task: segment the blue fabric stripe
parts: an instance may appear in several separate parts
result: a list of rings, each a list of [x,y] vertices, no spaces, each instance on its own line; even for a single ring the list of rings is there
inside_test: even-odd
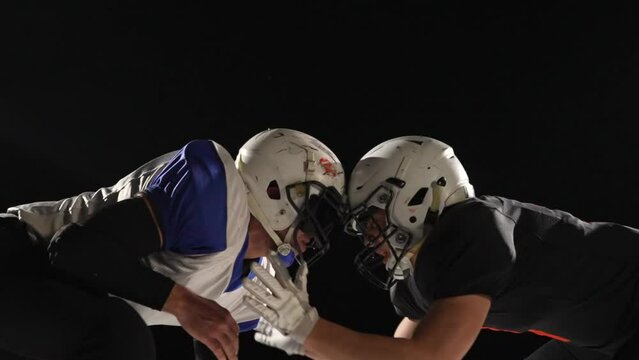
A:
[[[244,242],[244,243],[234,262],[231,279],[225,291],[226,292],[230,292],[239,288],[242,284],[242,275],[243,265],[244,259],[248,245],[248,232]]]
[[[290,254],[286,256],[282,256],[281,254],[277,254],[279,258],[282,262],[284,266],[288,268],[289,267],[294,263],[295,257],[294,253],[292,251]],[[248,278],[252,280],[257,276],[251,271],[250,271],[248,275]],[[264,257],[261,257],[257,260],[259,264],[262,264]]]
[[[146,190],[159,217],[165,238],[164,249],[187,255],[207,254],[224,250],[227,246],[227,190],[224,164],[212,143],[207,140],[193,140],[183,147],[156,177],[152,181]]]
[[[258,319],[242,322],[238,323],[240,330],[241,333],[244,332],[248,331],[253,330],[256,328],[259,321],[259,317]]]

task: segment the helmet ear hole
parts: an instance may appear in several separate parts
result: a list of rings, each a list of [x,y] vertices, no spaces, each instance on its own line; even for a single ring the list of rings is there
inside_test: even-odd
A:
[[[422,204],[428,191],[428,187],[422,187],[417,191],[411,199],[408,204],[408,206],[413,206]]]
[[[270,199],[277,200],[281,199],[281,195],[279,186],[276,180],[272,180],[268,185],[266,190],[267,194]]]

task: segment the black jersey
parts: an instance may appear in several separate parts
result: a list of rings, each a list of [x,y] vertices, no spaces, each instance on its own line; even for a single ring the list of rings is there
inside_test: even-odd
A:
[[[530,331],[579,345],[609,351],[633,333],[636,322],[637,290],[639,283],[639,230],[614,223],[585,222],[566,212],[494,196],[482,196],[459,203],[445,209],[436,227],[425,241],[417,256],[413,277],[395,284],[391,290],[391,298],[399,315],[415,319],[423,317],[435,299],[468,294],[483,294],[492,297],[492,304],[485,324],[487,328],[519,332]]]

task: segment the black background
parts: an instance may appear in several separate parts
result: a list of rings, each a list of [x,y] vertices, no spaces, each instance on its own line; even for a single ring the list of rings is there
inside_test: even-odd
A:
[[[130,2],[23,2],[1,11],[0,85],[1,207],[39,200],[53,200],[109,185],[150,158],[175,149],[194,138],[212,138],[233,153],[253,134],[268,127],[290,127],[313,134],[336,152],[348,171],[370,147],[390,137],[414,134],[432,136],[452,145],[468,172],[478,194],[495,194],[564,209],[586,220],[609,220],[639,227],[636,213],[637,119],[637,21],[628,2],[594,6],[571,1],[493,6],[487,4],[323,1],[270,2],[250,3],[182,2],[170,4]],[[391,335],[398,320],[385,293],[370,286],[356,274],[350,261],[358,248],[354,239],[337,236],[331,252],[311,270],[309,281],[311,300],[323,316],[353,329]],[[545,340],[537,336],[483,332],[467,359],[520,359]],[[190,359],[190,341],[179,328],[156,327],[161,359]],[[285,359],[283,352],[253,343],[251,332],[241,337],[240,359]]]

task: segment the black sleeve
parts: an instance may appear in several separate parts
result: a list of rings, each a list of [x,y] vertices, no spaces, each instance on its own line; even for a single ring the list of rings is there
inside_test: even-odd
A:
[[[424,249],[425,261],[419,261],[428,265],[420,272],[429,278],[428,294],[431,300],[455,296],[474,294],[481,294],[494,297],[503,289],[507,282],[516,256],[513,240],[514,222],[494,208],[476,207],[449,220],[440,230],[438,243],[430,249]]]
[[[391,287],[390,292],[391,302],[397,315],[401,317],[406,317],[413,320],[418,320],[424,317],[429,310],[429,305],[428,303],[415,298],[408,288],[407,281],[411,280],[407,280],[405,281],[398,281]]]
[[[146,200],[140,197],[136,197],[119,202],[100,211],[83,224],[71,224],[59,230],[54,236],[48,248],[50,261],[53,268],[77,280],[84,285],[99,291],[105,291],[114,295],[160,310],[167,298],[174,284],[172,280],[152,270],[141,263],[140,258],[153,252],[161,250],[161,234],[155,222],[153,213],[147,205]]]

